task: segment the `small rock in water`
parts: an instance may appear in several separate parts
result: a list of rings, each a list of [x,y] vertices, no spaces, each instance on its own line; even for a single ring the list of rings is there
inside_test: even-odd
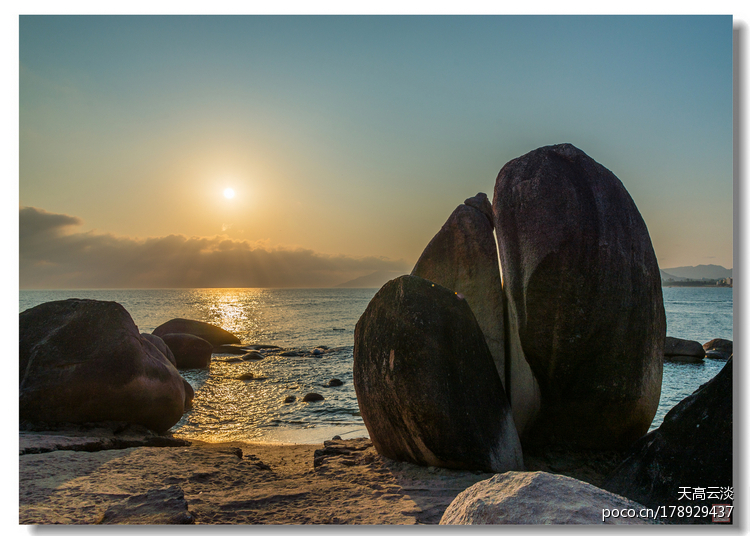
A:
[[[334,378],[330,380],[328,384],[328,387],[335,387],[343,385],[343,383],[340,379]]]
[[[239,346],[229,345],[222,345],[218,346],[214,346],[211,353],[220,354],[235,354],[239,355],[247,352],[247,349]]]
[[[264,359],[263,355],[257,351],[252,351],[247,353],[240,357],[244,360],[259,360]]]
[[[336,435],[331,439],[334,440],[340,440],[342,439],[341,436],[337,435]]]
[[[242,381],[255,379],[254,378],[254,374],[250,372],[246,373],[245,373],[239,376],[237,379]]]
[[[223,362],[228,363],[238,363],[243,362],[243,359],[239,357],[233,357],[231,358],[230,358],[223,360]]]
[[[299,352],[295,351],[287,351],[279,354],[280,356],[287,357],[295,357],[300,355]]]
[[[304,402],[322,401],[324,398],[323,396],[317,393],[309,393],[304,396],[303,401]]]
[[[296,396],[290,395],[291,396],[287,396],[284,400],[283,403],[285,403],[285,404],[294,402],[296,400]]]
[[[733,345],[732,341],[724,339],[713,339],[703,345],[707,358],[714,359],[729,359],[733,353]]]
[[[311,353],[314,355],[319,355],[323,354],[323,350],[320,348],[314,348]]]

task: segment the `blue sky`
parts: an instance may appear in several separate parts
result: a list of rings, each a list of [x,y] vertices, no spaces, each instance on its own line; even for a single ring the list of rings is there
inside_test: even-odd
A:
[[[20,18],[20,206],[76,219],[76,223],[53,229],[56,237],[95,239],[89,250],[108,240],[109,249],[141,255],[145,239],[224,237],[224,247],[269,252],[306,250],[322,261],[346,260],[335,277],[359,276],[371,269],[409,269],[456,205],[481,190],[491,196],[496,175],[505,162],[543,145],[571,142],[619,176],[645,218],[661,268],[709,263],[732,267],[732,16],[367,16],[29,17]],[[48,269],[34,276],[34,285],[60,285]],[[75,272],[75,258],[34,259],[57,264]],[[229,186],[238,193],[231,201],[220,195]]]

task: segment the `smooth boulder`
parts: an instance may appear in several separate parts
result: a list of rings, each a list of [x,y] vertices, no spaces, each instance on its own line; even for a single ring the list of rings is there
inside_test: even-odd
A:
[[[211,360],[213,345],[207,341],[199,337],[185,333],[165,333],[161,337],[172,352],[176,361],[176,367],[179,369],[194,369],[209,368]]]
[[[22,420],[53,423],[75,423],[109,421],[124,421],[145,426],[157,432],[164,432],[179,421],[188,402],[183,379],[175,367],[154,344],[142,337],[129,314],[119,303],[92,300],[71,299],[44,303],[19,314],[19,413]]]
[[[734,499],[726,494],[733,488],[733,447],[732,358],[716,376],[670,410],[659,427],[646,435],[634,445],[624,460],[605,481],[604,488],[653,508],[676,506],[711,507],[715,504],[732,504]],[[711,523],[711,517],[685,518],[675,515],[665,520],[672,523]],[[701,490],[699,496],[695,491],[696,487]]]
[[[665,341],[664,350],[665,360],[694,363],[702,362],[706,355],[704,348],[699,342],[672,337],[666,337]]]
[[[193,320],[179,318],[170,320],[154,329],[153,334],[163,338],[163,335],[173,333],[187,333],[201,338],[207,341],[213,346],[219,346],[227,344],[241,344],[240,339],[233,334],[217,326],[204,322]]]
[[[645,524],[653,522],[644,516],[639,516],[644,510],[643,506],[625,498],[606,491],[587,483],[570,477],[542,472],[517,472],[511,471],[480,482],[461,492],[447,508],[440,521],[440,525],[475,525],[498,524],[527,525],[592,524]]]
[[[380,454],[395,460],[440,467],[489,471],[519,470],[523,467],[520,444],[502,385],[483,334],[467,302],[451,290],[417,276],[403,276],[386,283],[372,299],[355,327],[353,381],[361,414],[373,444]]]
[[[492,207],[485,193],[479,193],[456,208],[439,231],[425,248],[410,275],[422,277],[462,295],[471,308],[483,333],[504,387],[508,391],[505,377],[503,307],[503,297],[497,251],[493,228]]]
[[[542,147],[505,164],[497,178],[492,202],[508,313],[507,329],[513,413],[524,445],[565,444],[580,448],[625,449],[646,432],[657,410],[660,397],[666,324],[659,270],[648,230],[630,195],[615,175],[571,144]]]
[[[702,346],[706,354],[706,358],[715,359],[729,359],[733,354],[733,343],[731,340],[721,339],[717,338],[707,342]]]

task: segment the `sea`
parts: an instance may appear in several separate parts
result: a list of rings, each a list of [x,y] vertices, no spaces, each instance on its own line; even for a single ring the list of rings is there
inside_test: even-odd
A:
[[[245,441],[268,443],[319,443],[338,435],[344,439],[369,435],[360,414],[353,385],[353,338],[356,323],[378,289],[243,289],[78,290],[20,290],[20,312],[47,301],[80,298],[118,302],[126,308],[141,331],[150,333],[159,325],[173,318],[187,318],[216,324],[238,336],[246,344],[276,345],[287,350],[301,350],[301,356],[282,356],[278,351],[258,361],[235,362],[226,356],[214,355],[209,369],[180,371],[196,391],[193,406],[171,430],[175,436],[212,442]],[[717,287],[664,287],[663,292],[667,323],[667,335],[704,343],[714,338],[733,339],[733,288]],[[665,362],[660,405],[650,429],[658,427],[669,410],[717,374],[726,361],[706,359],[699,364]],[[304,395],[313,392],[323,395],[324,401],[302,402]],[[310,350],[327,346],[327,351],[319,356],[310,356]],[[344,382],[340,387],[328,387],[329,381],[335,378]],[[248,372],[253,373],[253,380],[239,380],[239,376]],[[291,395],[296,399],[292,402],[284,402]]]

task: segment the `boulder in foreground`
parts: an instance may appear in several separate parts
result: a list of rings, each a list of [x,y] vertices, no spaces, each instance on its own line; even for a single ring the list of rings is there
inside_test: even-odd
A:
[[[524,444],[568,444],[583,448],[627,448],[647,431],[656,412],[660,398],[666,325],[660,274],[648,230],[630,195],[614,174],[572,145],[565,144],[539,148],[504,165],[497,178],[493,198],[493,210],[508,311],[508,344],[511,369],[527,363],[534,375],[515,378],[512,369],[510,390],[514,417]]]
[[[675,506],[710,507],[716,504],[733,504],[733,493],[729,496],[733,483],[733,449],[732,358],[717,375],[669,411],[660,427],[646,435],[633,446],[627,457],[610,475],[603,487],[653,508]],[[674,515],[668,520],[672,523],[711,523],[711,517],[681,517]],[[697,486],[699,494],[694,493]]]
[[[122,421],[142,425],[162,433],[178,422],[186,406],[185,382],[171,362],[153,344],[142,337],[127,311],[118,303],[92,300],[69,299],[41,304],[19,314],[19,410],[21,420],[56,423],[65,422],[77,423],[107,421]]]
[[[651,521],[637,515],[644,510],[643,506],[574,478],[542,472],[514,472],[510,471],[480,482],[461,492],[447,508],[440,522],[441,525],[527,524],[537,525],[578,524],[645,524]],[[626,516],[619,515],[624,509]],[[635,514],[629,518],[628,513]]]
[[[217,326],[204,322],[193,320],[179,318],[170,320],[154,329],[153,334],[161,337],[165,334],[172,333],[187,333],[201,338],[207,341],[213,346],[218,346],[228,344],[240,344],[241,340],[231,333]]]
[[[361,413],[373,444],[381,455],[395,460],[447,468],[481,470],[494,472],[521,469],[523,465],[520,445],[503,387],[481,330],[468,304],[454,292],[420,277],[403,276],[387,283],[373,298],[356,325],[354,347],[354,384]]]

